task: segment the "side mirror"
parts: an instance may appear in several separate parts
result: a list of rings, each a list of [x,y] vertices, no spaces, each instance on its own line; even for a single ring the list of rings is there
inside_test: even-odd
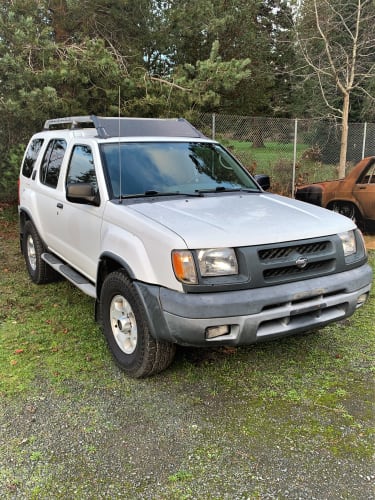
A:
[[[74,203],[85,203],[95,205],[99,205],[98,198],[99,198],[96,191],[94,187],[91,183],[73,183],[67,185],[66,192],[66,196],[68,200]]]
[[[254,176],[255,179],[262,189],[266,191],[270,188],[270,178],[268,175],[262,174],[258,174]]]

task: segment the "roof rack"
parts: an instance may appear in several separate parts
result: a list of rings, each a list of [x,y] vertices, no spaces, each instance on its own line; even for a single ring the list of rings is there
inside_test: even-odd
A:
[[[70,129],[83,128],[82,125],[91,125],[91,127],[94,127],[93,121],[91,116],[75,116],[71,117],[67,117],[47,120],[44,125],[44,130],[57,129]]]
[[[44,125],[44,130],[62,129],[95,128],[99,138],[122,137],[136,137],[140,136],[165,137],[184,137],[205,138],[205,136],[186,120],[182,118],[172,119],[136,118],[99,117],[94,114],[89,116],[76,116],[47,120]]]

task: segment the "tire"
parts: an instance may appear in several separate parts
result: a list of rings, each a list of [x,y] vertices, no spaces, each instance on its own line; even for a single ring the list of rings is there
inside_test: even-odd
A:
[[[114,358],[120,368],[133,378],[143,378],[160,372],[167,368],[173,360],[176,348],[174,344],[156,340],[151,336],[146,313],[137,291],[124,271],[120,270],[109,274],[103,284],[100,299],[100,313],[102,329]]]
[[[41,257],[45,249],[44,245],[35,227],[31,221],[27,221],[24,227],[24,231],[22,241],[22,250],[28,273],[32,281],[37,284],[42,284],[51,282],[57,280],[57,274]]]
[[[351,219],[358,227],[362,229],[363,225],[362,218],[358,210],[354,204],[347,202],[334,202],[330,207],[331,210],[335,212],[345,216]]]

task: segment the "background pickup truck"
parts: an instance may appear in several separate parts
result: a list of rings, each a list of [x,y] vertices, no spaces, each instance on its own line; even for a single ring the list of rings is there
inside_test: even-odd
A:
[[[19,189],[20,242],[29,275],[36,284],[42,284],[62,275],[95,300],[96,315],[116,362],[131,377],[144,377],[160,372],[172,362],[177,344],[193,346],[244,345],[310,330],[347,317],[366,302],[373,281],[361,233],[350,219],[315,206],[266,192],[224,147],[206,137],[183,119],[104,118],[83,116],[48,120],[43,130],[31,138],[21,167]],[[262,176],[259,181],[266,187],[268,179]]]
[[[296,199],[329,209],[342,214],[352,219],[359,226],[369,232],[375,232],[375,157],[368,157],[359,162],[349,174],[344,179],[332,181],[321,182],[298,187],[296,191]]]

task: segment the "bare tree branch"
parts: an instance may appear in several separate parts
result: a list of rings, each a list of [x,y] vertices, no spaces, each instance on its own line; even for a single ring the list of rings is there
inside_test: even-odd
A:
[[[374,58],[375,40],[374,32],[375,18],[375,10],[373,6],[373,0],[354,0],[350,2],[342,0],[301,0],[299,12],[297,11],[294,25],[297,43],[304,61],[314,74],[304,74],[307,79],[315,78],[318,85],[323,102],[328,109],[341,119],[342,130],[339,174],[344,177],[345,172],[348,126],[351,93],[355,90],[361,92],[371,100],[375,100],[364,83],[375,77],[375,62]],[[342,100],[341,107],[337,106],[337,89],[340,93]],[[307,71],[302,67],[302,71]]]
[[[147,75],[147,76],[150,80],[159,82],[168,86],[187,92],[191,92],[192,90],[188,88],[184,87],[181,86],[175,83],[158,77],[152,76]]]

